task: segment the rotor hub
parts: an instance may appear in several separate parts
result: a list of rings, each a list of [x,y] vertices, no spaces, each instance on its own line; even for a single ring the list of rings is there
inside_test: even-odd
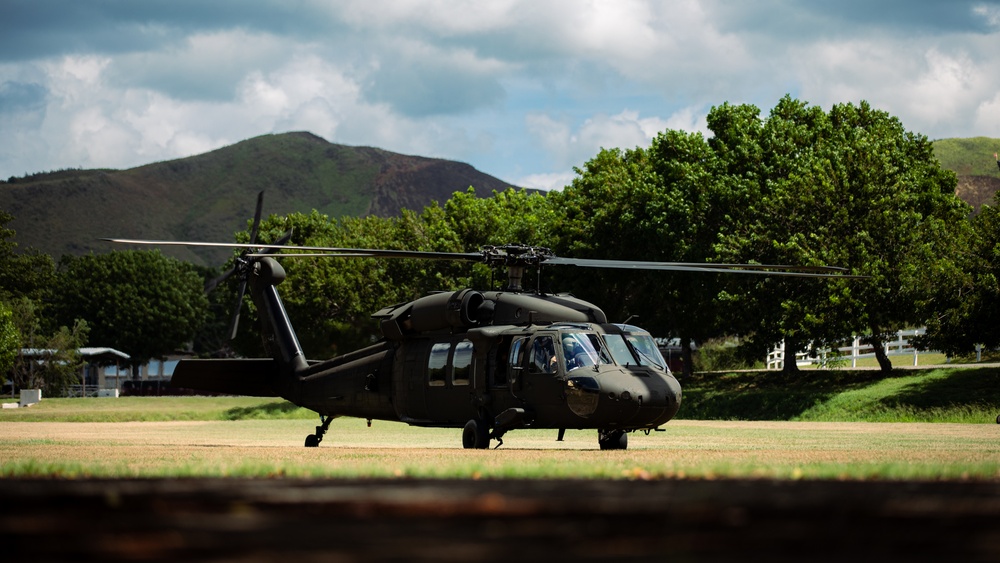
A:
[[[507,291],[523,291],[522,282],[525,270],[529,266],[537,267],[545,261],[555,256],[549,248],[515,244],[497,246],[486,246],[482,248],[483,259],[486,264],[492,267],[506,266],[508,279]]]

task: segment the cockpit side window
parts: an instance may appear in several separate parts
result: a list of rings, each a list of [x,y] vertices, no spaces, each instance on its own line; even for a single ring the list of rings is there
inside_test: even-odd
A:
[[[612,357],[606,348],[600,336],[595,333],[573,332],[563,334],[561,340],[562,349],[567,371],[582,367],[613,363]]]
[[[557,366],[557,359],[555,353],[555,348],[552,337],[547,335],[543,335],[535,338],[532,345],[530,371],[537,373],[555,373]]]

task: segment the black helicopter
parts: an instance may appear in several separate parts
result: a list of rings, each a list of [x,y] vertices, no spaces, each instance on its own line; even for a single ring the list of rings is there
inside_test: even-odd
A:
[[[233,321],[233,336],[247,286],[259,313],[263,343],[269,357],[257,359],[181,359],[172,377],[171,386],[218,393],[281,398],[319,413],[320,425],[305,439],[305,447],[318,447],[335,418],[343,416],[404,422],[414,426],[463,428],[462,443],[465,448],[487,449],[494,439],[499,447],[506,432],[519,428],[557,428],[561,440],[565,429],[597,429],[600,449],[626,449],[629,432],[658,430],[678,412],[682,390],[648,332],[630,324],[610,323],[600,307],[569,295],[526,290],[521,284],[526,268],[545,265],[701,272],[730,272],[807,277],[842,276],[842,268],[648,262],[560,258],[544,248],[520,245],[488,246],[477,252],[459,253],[288,246],[289,232],[275,244],[257,244],[263,194],[259,196],[249,244],[103,239],[115,243],[243,248],[232,269],[211,284],[233,275],[239,278],[238,302]],[[411,302],[386,307],[372,316],[379,321],[383,339],[368,347],[323,361],[306,359],[277,290],[286,274],[277,259],[297,256],[415,258],[480,262],[507,269],[507,287],[499,291],[458,290],[431,294]]]

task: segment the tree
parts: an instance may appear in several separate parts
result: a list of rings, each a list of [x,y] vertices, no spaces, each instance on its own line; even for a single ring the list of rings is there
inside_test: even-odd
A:
[[[312,257],[282,260],[288,278],[280,287],[281,296],[304,351],[308,357],[328,357],[368,345],[379,337],[379,327],[370,316],[384,307],[413,300],[434,291],[488,287],[492,272],[484,265],[466,262],[409,259]],[[472,190],[456,193],[442,206],[435,203],[426,207],[419,213],[405,210],[396,218],[369,217],[332,219],[315,211],[309,214],[293,213],[283,217],[273,215],[262,221],[258,239],[263,242],[277,240],[284,232],[293,231],[289,245],[445,252],[469,252],[487,244],[519,243],[534,244],[544,240],[554,218],[545,196],[512,190],[496,193],[490,198],[477,198]],[[235,347],[245,355],[259,355],[262,351],[257,330],[258,318],[247,299]],[[249,241],[249,229],[236,235],[239,241]]]
[[[734,300],[740,311],[753,311],[743,317],[744,328],[760,351],[783,339],[792,351],[810,342],[833,342],[852,333],[867,333],[884,370],[892,369],[880,346],[887,334],[926,321],[936,306],[937,287],[956,287],[962,275],[955,258],[965,235],[967,208],[954,194],[955,175],[941,168],[926,137],[906,131],[897,119],[864,103],[835,105],[828,114],[786,95],[763,121],[752,106],[712,108],[708,124],[716,134],[712,147],[729,161],[728,171],[747,186],[748,205],[733,211],[739,212],[720,249],[734,261],[757,260],[764,262],[811,265],[824,264],[844,266],[868,279],[811,283],[775,278],[753,279]]]
[[[710,111],[708,122],[715,135],[710,141],[733,194],[718,247],[722,261],[801,266],[845,265],[845,235],[837,230],[850,210],[842,205],[836,188],[824,179],[820,155],[828,122],[823,111],[785,96],[764,120],[755,106],[725,104]],[[842,283],[775,276],[744,276],[728,279],[725,299],[744,338],[744,354],[759,358],[783,339],[790,355],[812,342],[833,342],[852,332],[851,316],[838,314],[846,287]],[[794,361],[785,361],[785,370],[796,370]]]
[[[551,195],[555,206],[563,215],[557,237],[559,253],[576,257],[650,261],[701,262],[714,261],[714,247],[727,195],[715,169],[716,162],[703,136],[668,130],[657,137],[649,149],[603,150],[578,171],[579,176],[564,192]],[[577,295],[599,303],[611,319],[621,320],[640,312],[642,325],[658,335],[679,335],[684,353],[684,371],[689,375],[692,367],[690,342],[715,337],[720,329],[716,297],[719,291],[717,275],[677,272],[637,272],[617,270],[589,270],[567,274],[564,279]]]
[[[5,226],[14,218],[4,211],[0,211],[0,301],[10,301],[22,296],[29,297],[36,300],[46,299],[54,281],[55,268],[51,257],[33,250],[17,253],[18,244],[14,241],[15,231]]]
[[[14,366],[14,361],[17,357],[19,353],[21,345],[21,337],[13,318],[13,313],[10,307],[4,303],[0,301],[0,383],[6,383],[6,376]]]
[[[62,258],[53,305],[59,320],[69,327],[76,318],[85,319],[90,326],[92,342],[122,350],[130,355],[134,369],[152,359],[162,357],[187,345],[206,318],[207,302],[202,278],[191,266],[163,255],[158,251],[114,251],[107,254]]]
[[[71,328],[63,326],[52,333],[44,332],[37,305],[30,299],[22,297],[13,302],[11,308],[17,331],[21,336],[21,344],[13,363],[13,384],[16,389],[41,388],[45,395],[57,396],[63,394],[66,388],[79,382],[84,361],[77,350],[86,344],[89,330],[86,322],[79,319],[74,320]]]
[[[962,261],[962,269],[966,274],[958,288],[946,286],[939,296],[940,306],[928,322],[926,336],[917,342],[921,347],[936,349],[951,355],[970,353],[980,344],[992,349],[1000,346],[1000,325],[996,322],[1000,314],[1000,231],[1000,208],[995,205],[984,205],[971,222],[967,252],[958,253],[957,258]]]

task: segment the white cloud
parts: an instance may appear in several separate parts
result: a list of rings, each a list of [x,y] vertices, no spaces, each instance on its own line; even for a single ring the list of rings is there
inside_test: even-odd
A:
[[[754,103],[766,113],[785,92],[826,109],[834,103],[866,101],[899,117],[906,128],[932,136],[1000,135],[1000,57],[995,54],[1000,34],[1000,10],[995,2],[916,3],[900,13],[898,4],[873,6],[860,17],[860,0],[832,4],[768,1],[749,7],[730,1],[569,0],[476,2],[443,0],[347,1],[342,2],[254,3],[238,14],[208,9],[181,14],[172,6],[152,1],[127,12],[102,4],[74,9],[71,17],[53,18],[26,2],[16,23],[0,21],[0,61],[0,176],[71,166],[122,167],[184,156],[273,131],[308,130],[337,143],[370,145],[400,152],[462,160],[503,179],[540,187],[564,184],[572,169],[593,157],[600,148],[644,146],[664,128],[706,132],[705,112],[721,102]]]
[[[529,133],[538,145],[544,149],[548,158],[559,168],[565,169],[580,166],[597,154],[601,149],[646,147],[657,134],[667,129],[679,129],[691,132],[706,130],[705,115],[694,108],[685,108],[665,119],[655,116],[642,118],[637,111],[625,110],[615,115],[597,114],[574,126],[567,118],[555,118],[546,114],[532,114],[526,117],[526,125]]]
[[[576,176],[575,172],[567,171],[567,172],[540,174],[533,174],[517,179],[513,182],[516,186],[538,189],[547,191],[556,190],[560,190],[569,185]]]
[[[976,109],[974,123],[977,124],[982,124],[982,128],[973,128],[967,136],[983,136],[981,135],[1000,136],[997,129],[1000,128],[1000,93],[999,93],[991,99],[981,102]]]

